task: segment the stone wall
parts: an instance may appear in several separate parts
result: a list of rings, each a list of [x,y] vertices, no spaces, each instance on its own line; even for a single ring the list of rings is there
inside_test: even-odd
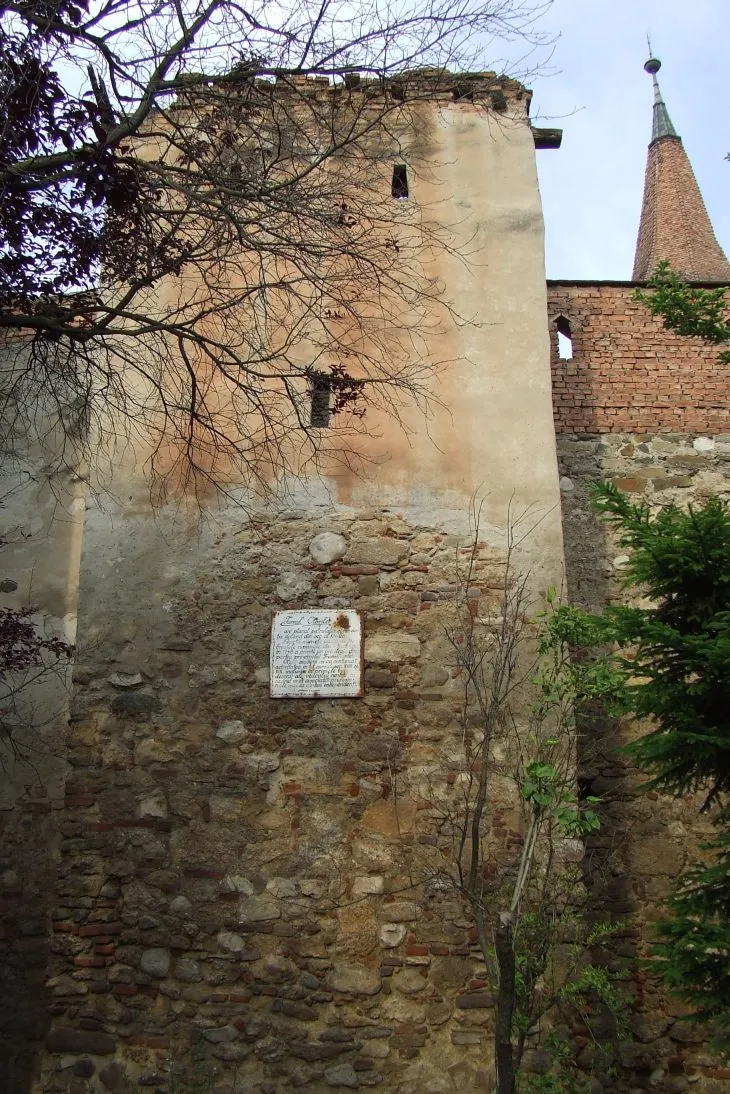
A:
[[[167,450],[153,436],[124,445],[124,422],[103,423],[113,473],[103,482],[95,472],[89,493],[109,488],[106,513],[93,507],[86,524],[74,707],[62,760],[70,765],[60,826],[60,867],[49,871],[41,912],[56,904],[47,995],[54,1021],[36,1091],[124,1091],[130,1083],[157,1088],[170,1059],[219,1071],[221,1091],[241,1073],[239,1089],[271,1093],[308,1083],[312,1090],[375,1084],[416,1094],[490,1085],[484,1044],[491,1003],[461,907],[421,886],[423,859],[434,856],[434,794],[453,795],[461,758],[455,711],[461,687],[447,656],[442,627],[453,597],[454,535],[462,533],[472,497],[485,497],[483,577],[472,602],[492,602],[509,513],[540,514],[525,551],[534,591],[555,584],[562,558],[545,308],[543,229],[527,91],[487,76],[423,101],[416,94],[393,136],[392,155],[409,167],[409,202],[397,203],[393,242],[405,252],[423,221],[448,245],[428,248],[423,272],[428,314],[402,315],[409,360],[418,364],[418,401],[401,399],[400,382],[348,430],[337,422],[321,438],[321,458],[310,460],[295,419],[287,436],[288,474],[264,454],[252,477],[298,511],[266,510],[249,520],[245,506],[218,513],[209,495],[192,517],[153,508],[141,468],[155,451],[163,475]],[[271,609],[343,604],[366,611],[366,694],[359,700],[271,702],[266,679]],[[346,536],[347,550],[330,565],[315,562],[309,544],[321,531]],[[512,847],[518,839],[513,785],[495,828]],[[380,340],[361,346],[362,356],[382,353],[397,314],[386,308]],[[56,561],[74,592],[79,558],[58,547]],[[43,858],[53,847],[46,828],[34,828]],[[224,468],[231,495],[243,494],[236,471]],[[321,361],[322,344],[299,347],[307,360]],[[339,96],[309,82],[312,96]],[[179,301],[177,282],[158,289]]]
[[[59,836],[58,822],[63,803],[62,773],[48,793],[49,778],[35,775],[30,764],[14,763],[16,780],[20,769],[26,774],[25,792],[0,812],[0,931],[0,957],[3,973],[0,995],[0,1058],[5,1089],[11,1094],[25,1094],[31,1087],[50,1022],[51,997],[46,985]]]
[[[730,430],[727,367],[718,362],[716,349],[695,338],[684,337],[665,331],[661,321],[633,298],[635,284],[568,282],[548,282],[548,314],[552,340],[551,358],[555,423],[557,434],[594,434],[633,431],[652,433],[663,432],[721,433]],[[556,322],[560,316],[569,324],[573,357],[567,360],[559,358]]]
[[[205,523],[89,514],[81,612],[86,621],[75,672],[76,698],[67,740],[68,775],[50,981],[54,1018],[38,1092],[92,1092],[165,1087],[171,1061],[182,1066],[186,1079],[216,1077],[215,1090],[267,1094],[376,1086],[409,1094],[491,1089],[488,1043],[493,1004],[468,916],[453,892],[432,884],[443,803],[454,800],[463,766],[463,684],[443,628],[453,616],[459,536],[464,513],[435,525],[389,510],[324,510],[243,516],[235,509]],[[271,609],[286,607],[352,607],[365,612],[365,697],[343,700],[271,700],[267,694]],[[504,572],[501,544],[482,543],[469,600],[482,615],[499,605]],[[519,841],[519,809],[511,785],[494,805],[494,851]]]
[[[322,507],[245,515],[235,508],[201,522],[177,514],[89,513],[80,610],[87,621],[76,668],[76,698],[66,746],[69,764],[49,988],[54,1019],[37,1093],[101,1094],[175,1088],[169,1072],[176,1065],[193,1089],[266,1094],[370,1087],[406,1094],[491,1090],[492,995],[467,911],[452,892],[432,883],[443,814],[463,774],[463,685],[444,629],[454,618],[456,566],[465,533],[464,514],[439,512],[438,521],[403,510]],[[653,918],[702,835],[695,800],[672,802],[638,792],[638,780],[614,750],[633,733],[631,726],[594,725],[581,745],[580,786],[602,796],[602,829],[588,843],[585,867],[593,914],[622,924],[614,944],[593,956],[618,973],[630,999],[629,1037],[619,1038],[608,1015],[574,1029],[572,1047],[596,1094],[604,1090],[726,1093],[730,1076],[707,1049],[683,1006],[662,996],[639,962]],[[587,484],[607,475],[637,498],[683,501],[730,488],[730,436],[580,435],[558,439],[570,595],[590,607],[621,595],[616,584],[626,560],[588,515]],[[271,700],[267,694],[271,610],[286,607],[353,607],[365,613],[365,692],[362,700]],[[478,614],[496,611],[504,576],[503,540],[491,529],[468,597]],[[493,805],[494,855],[518,846],[521,830],[514,785],[505,781]]]
[[[63,756],[63,735],[68,713],[68,668],[64,659],[44,672],[37,668],[0,679],[0,967],[0,1087],[9,1094],[28,1094],[50,1020],[51,998],[46,986],[59,840],[59,823],[63,808],[66,765]],[[16,430],[17,451],[8,454],[9,440],[5,433],[4,464],[0,474],[0,604],[3,609],[22,610],[33,608],[32,621],[41,635],[75,641],[78,564],[84,513],[81,485],[72,470],[50,471],[48,456],[26,448],[24,432]],[[6,374],[13,360],[3,351],[2,362]]]
[[[672,800],[641,790],[641,778],[616,750],[639,732],[639,727],[602,720],[586,726],[579,743],[579,779],[583,792],[600,795],[601,830],[587,840],[585,872],[594,915],[623,925],[615,942],[599,957],[623,977],[631,997],[630,1025],[635,1041],[622,1049],[622,1062],[633,1069],[631,1086],[678,1093],[690,1088],[719,1094],[730,1089],[730,1073],[708,1049],[681,1002],[664,996],[638,961],[646,951],[652,925],[681,871],[692,861],[709,830],[699,814],[701,796]],[[620,580],[628,558],[590,507],[589,489],[592,482],[609,479],[633,499],[653,505],[701,503],[711,492],[730,498],[730,433],[712,436],[683,433],[588,433],[558,436],[568,593],[572,601],[594,610],[625,597]]]
[[[594,611],[626,596],[620,581],[628,558],[590,506],[590,486],[597,481],[610,480],[633,499],[651,505],[701,503],[711,492],[730,498],[730,413],[726,367],[718,364],[716,348],[665,331],[661,321],[633,298],[636,284],[548,282],[548,298],[554,407],[561,491],[567,591],[570,600]],[[588,839],[584,867],[593,915],[622,925],[614,943],[597,956],[622,977],[631,999],[630,1026],[635,1042],[624,1045],[619,1060],[632,1076],[621,1081],[630,1087],[682,1092],[695,1082],[702,1091],[728,1090],[730,1073],[707,1048],[682,1003],[663,995],[640,962],[667,895],[710,831],[699,815],[699,799],[670,800],[641,790],[641,778],[618,750],[642,730],[634,724],[597,719],[585,727],[579,739],[579,784],[583,793],[600,795],[601,830]],[[605,1045],[587,1045],[585,1062],[600,1060]],[[572,357],[560,356],[558,330],[569,337]]]
[[[588,434],[582,433],[558,435],[557,443],[560,472],[568,593],[572,601],[597,610],[608,600],[620,594],[616,583],[627,557],[612,544],[606,528],[591,509],[589,491],[592,482],[609,480],[636,502],[646,501],[653,505],[701,503],[711,494],[728,495],[730,491],[730,432],[713,435],[686,433],[614,433]]]

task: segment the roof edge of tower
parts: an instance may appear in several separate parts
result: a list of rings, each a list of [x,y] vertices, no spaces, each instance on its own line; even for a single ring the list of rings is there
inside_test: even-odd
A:
[[[663,141],[672,140],[682,143],[682,137],[675,133],[664,133],[652,138],[648,146],[649,148]]]

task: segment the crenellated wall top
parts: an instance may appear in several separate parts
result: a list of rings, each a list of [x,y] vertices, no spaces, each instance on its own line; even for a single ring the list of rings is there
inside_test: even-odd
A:
[[[331,78],[325,75],[295,73],[273,77],[256,75],[247,68],[233,69],[223,81],[232,85],[254,85],[257,91],[273,95],[278,98],[289,97],[336,100],[355,96],[372,101],[374,105],[380,103],[426,100],[437,102],[478,103],[500,113],[521,111],[528,118],[532,92],[517,81],[491,71],[453,73],[443,68],[422,68],[400,73],[385,79],[362,74],[354,71]],[[189,78],[192,94],[198,87],[202,91],[206,83],[203,77],[190,73]]]

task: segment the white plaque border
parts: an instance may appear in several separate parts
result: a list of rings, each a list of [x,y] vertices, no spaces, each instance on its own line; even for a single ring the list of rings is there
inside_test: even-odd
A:
[[[270,644],[270,670],[269,693],[271,699],[293,699],[300,700],[343,699],[362,698],[364,693],[364,632],[365,614],[361,609],[347,608],[322,608],[308,607],[293,609],[273,609],[271,613]],[[342,614],[353,615],[358,618],[359,626],[359,654],[358,689],[346,695],[330,695],[320,692],[306,694],[276,688],[274,668],[274,630],[276,617],[292,611],[299,613],[315,613],[336,616]]]

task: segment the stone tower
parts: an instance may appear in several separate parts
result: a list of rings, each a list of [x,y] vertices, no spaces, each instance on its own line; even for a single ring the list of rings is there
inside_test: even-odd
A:
[[[647,279],[660,261],[668,260],[675,271],[690,282],[725,282],[730,280],[730,265],[717,241],[688,157],[671,121],[659,87],[657,75],[662,63],[652,56],[645,64],[645,70],[652,76],[655,97],[653,115],[652,137],[648,150],[642,211],[633,270],[633,279],[639,281]]]
[[[87,506],[80,566],[76,665],[56,882],[49,883],[54,942],[36,1094],[69,1091],[97,1094],[136,1088],[137,1080],[161,1088],[171,1057],[182,1067],[216,1074],[215,1090],[267,1094],[376,1086],[393,1094],[492,1090],[488,1037],[494,1002],[458,899],[419,881],[436,845],[442,811],[435,794],[460,794],[464,683],[445,630],[456,608],[456,551],[469,532],[473,496],[487,494],[469,605],[484,620],[500,605],[514,512],[540,515],[519,556],[535,597],[562,578],[562,542],[546,322],[542,218],[534,149],[556,144],[559,135],[532,130],[526,89],[488,73],[409,104],[382,186],[404,240],[420,216],[438,217],[453,246],[429,259],[428,273],[475,323],[460,324],[434,313],[428,336],[443,367],[430,380],[433,409],[427,422],[411,406],[403,410],[404,431],[386,412],[369,415],[362,442],[367,464],[357,475],[345,460],[323,460],[319,474],[293,473],[277,493],[258,496],[242,487],[201,515],[170,505],[152,510],[138,463],[114,467],[119,498]],[[359,691],[298,697],[269,684],[272,612],[332,613],[332,626],[365,634]],[[488,854],[508,854],[520,831],[521,803],[504,787]],[[383,91],[364,82],[351,95],[363,110]],[[298,95],[339,95],[305,81]]]

